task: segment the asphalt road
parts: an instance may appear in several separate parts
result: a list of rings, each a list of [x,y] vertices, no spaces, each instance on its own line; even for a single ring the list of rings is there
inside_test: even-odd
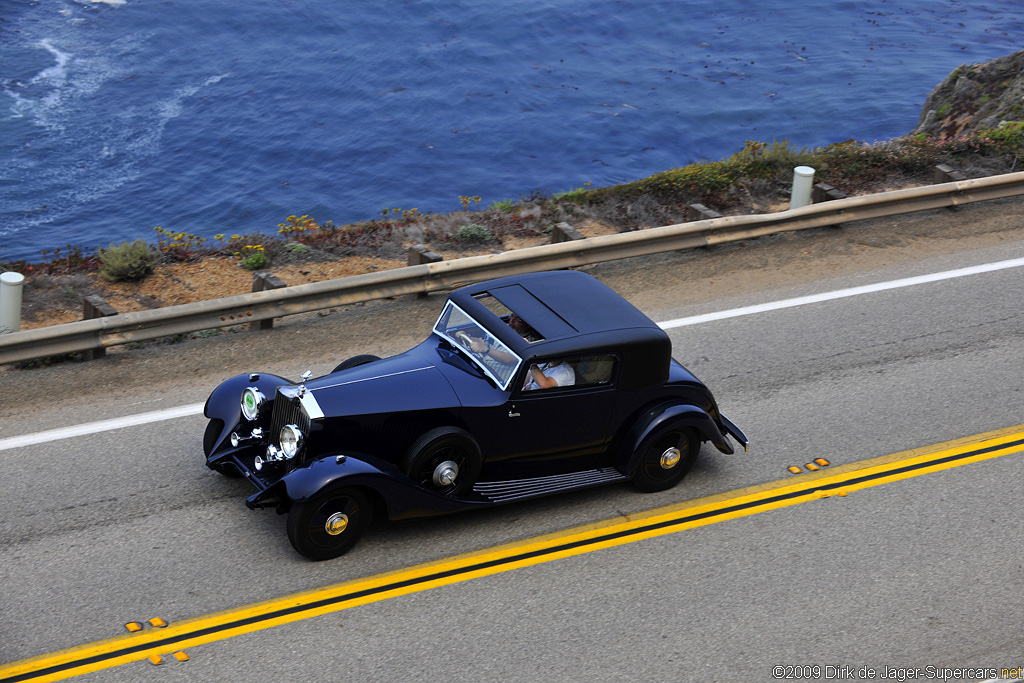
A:
[[[693,473],[673,491],[646,495],[616,486],[446,518],[373,526],[354,551],[334,562],[310,563],[293,554],[285,536],[283,516],[246,510],[247,483],[223,479],[201,465],[202,416],[189,416],[0,451],[0,497],[6,505],[0,532],[0,663],[119,636],[125,623],[158,617],[174,622],[592,523],[620,519],[662,506],[792,477],[786,468],[826,457],[834,467],[1024,423],[1024,267],[1013,268],[672,328],[674,355],[713,388],[721,407],[754,441],[750,452],[725,457],[706,445]],[[781,672],[799,680],[869,680],[860,669],[872,666],[876,680],[959,667],[1011,668],[1024,665],[1020,483],[1024,459],[1016,454],[421,591],[187,648],[188,662],[134,662],[79,677],[97,681],[158,680],[542,680],[771,681]],[[590,269],[659,322],[1024,257],[1020,202],[999,202],[980,209],[928,215]],[[349,354],[399,352],[422,338],[440,307],[441,297],[382,303],[284,322],[267,334],[242,332],[170,346],[117,351],[97,363],[0,373],[0,442],[20,435],[201,402],[221,378],[254,368],[295,377],[308,367],[322,373]],[[939,225],[951,218],[974,229],[960,232]]]

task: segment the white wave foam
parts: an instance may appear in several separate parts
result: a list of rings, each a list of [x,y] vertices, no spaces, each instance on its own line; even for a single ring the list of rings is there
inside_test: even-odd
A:
[[[52,92],[48,94],[46,98],[55,98],[59,100],[61,88],[66,85],[68,78],[68,65],[74,56],[56,48],[49,39],[41,40],[39,45],[54,56],[55,64],[41,71],[29,82],[33,85],[42,85],[54,88]]]

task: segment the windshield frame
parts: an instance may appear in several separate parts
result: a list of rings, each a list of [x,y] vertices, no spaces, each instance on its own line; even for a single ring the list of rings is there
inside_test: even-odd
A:
[[[458,349],[499,386],[502,390],[506,390],[522,364],[523,359],[472,316],[449,299],[433,327],[433,332]],[[460,339],[455,332],[456,327],[460,333],[464,331],[480,337],[493,347],[516,358],[513,363],[508,364],[495,360],[495,365],[508,366],[507,370],[498,371],[487,364]],[[451,318],[453,311],[457,311],[465,320],[452,325]]]

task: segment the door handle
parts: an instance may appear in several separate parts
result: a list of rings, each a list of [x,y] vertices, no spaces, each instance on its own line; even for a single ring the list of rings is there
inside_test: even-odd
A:
[[[508,415],[510,418],[519,417],[520,417],[520,413],[518,412],[514,412],[514,407],[509,411]]]

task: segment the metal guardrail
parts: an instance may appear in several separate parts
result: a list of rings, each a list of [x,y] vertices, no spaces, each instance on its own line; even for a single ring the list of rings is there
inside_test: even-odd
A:
[[[772,214],[723,217],[486,255],[425,264],[201,302],[111,316],[0,335],[0,364],[94,349],[307,312],[376,299],[450,289],[490,278],[578,266],[669,251],[714,245],[768,235],[982,201],[1024,194],[1024,172],[1020,172],[830,201]]]

